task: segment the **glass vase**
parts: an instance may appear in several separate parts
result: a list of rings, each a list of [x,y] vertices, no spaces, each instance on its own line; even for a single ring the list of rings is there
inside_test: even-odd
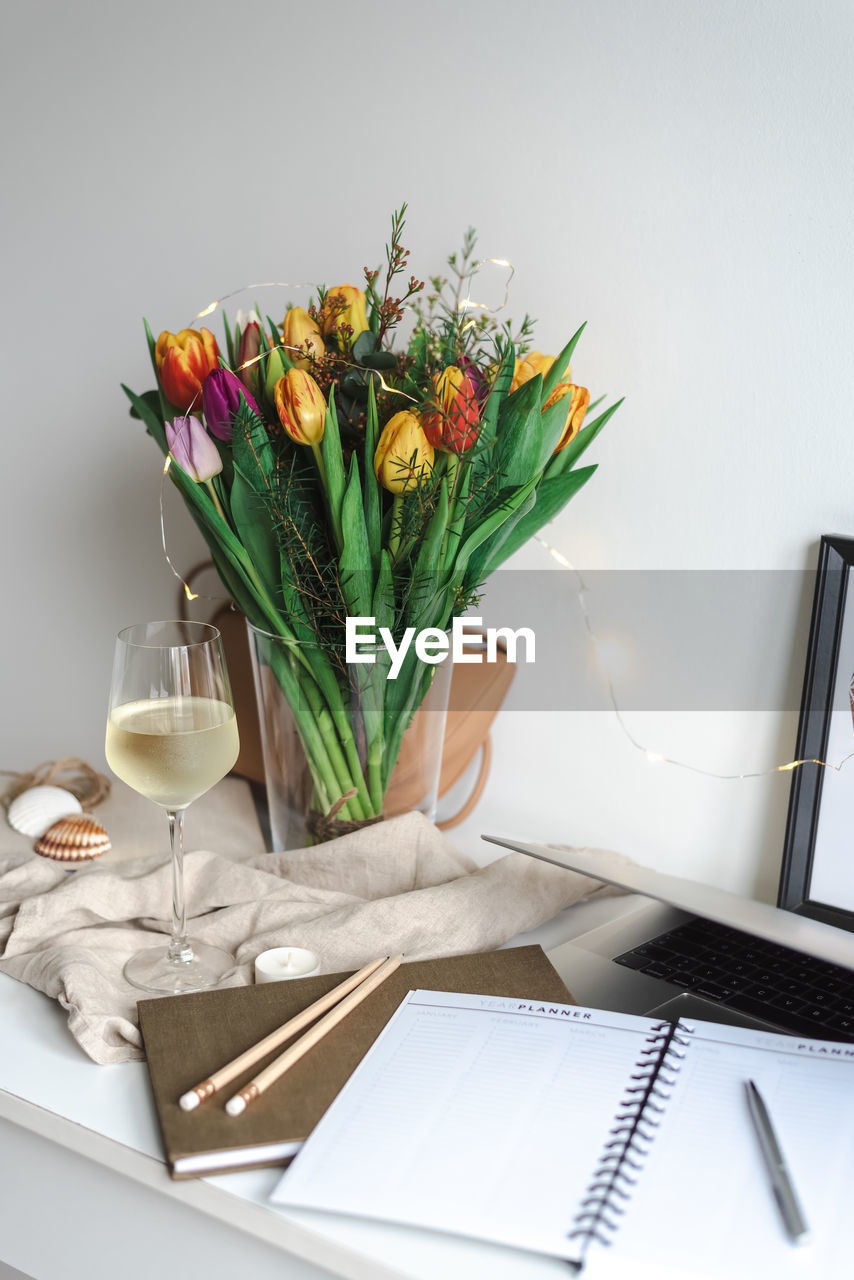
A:
[[[415,809],[435,819],[452,669],[451,655],[436,665],[410,661],[395,681],[389,681],[387,655],[378,649],[367,652],[375,661],[348,665],[313,642],[298,643],[247,624],[261,736],[272,851],[281,851],[322,842]]]

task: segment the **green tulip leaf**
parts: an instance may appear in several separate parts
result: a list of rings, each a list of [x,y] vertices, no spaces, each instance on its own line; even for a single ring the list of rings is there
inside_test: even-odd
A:
[[[249,553],[216,506],[206,485],[195,482],[173,461],[169,469],[169,476],[184,498],[192,516],[203,535],[226,585],[241,609],[258,625],[281,632],[284,626],[280,618],[276,604],[270,597],[265,584],[254,567]],[[227,578],[221,567],[224,562],[230,566]]]
[[[447,525],[449,512],[448,480],[444,477],[439,486],[436,506],[424,534],[416,562],[414,577],[419,580],[425,574],[435,574],[441,570],[440,553]]]
[[[217,572],[222,582],[238,609],[255,625],[263,629],[269,629],[270,621],[260,608],[255,596],[217,542],[209,537],[206,540]]]
[[[342,590],[351,616],[369,616],[373,592],[373,575],[371,571],[371,560],[362,499],[360,477],[357,456],[352,454],[349,476],[342,504],[342,547],[339,563],[339,574]]]
[[[471,556],[466,570],[465,587],[472,590],[484,582],[493,571],[512,552],[502,552],[519,523],[539,502],[539,487],[530,492],[527,496],[489,538],[477,548]]]
[[[251,480],[246,477],[241,468],[240,464],[236,461],[230,495],[230,508],[236,530],[254,568],[261,576],[274,602],[280,602],[280,590],[281,574],[279,549],[275,534],[268,503]]]
[[[541,413],[541,446],[537,461],[537,471],[545,468],[553,454],[564,432],[572,398],[567,394]]]
[[[522,385],[504,401],[499,412],[498,436],[495,451],[495,460],[502,488],[523,485],[541,470],[544,450],[544,427],[541,413],[542,393],[542,377],[538,375]]]
[[[488,448],[493,444],[497,433],[500,410],[508,394],[515,367],[515,350],[512,344],[508,344],[503,354],[500,365],[485,405],[477,442],[475,446],[476,452]]]
[[[593,465],[552,477],[546,475],[538,487],[536,505],[519,520],[504,543],[496,549],[496,554],[490,557],[486,570],[487,574],[492,573],[546,524],[554,518],[591,477],[597,468]]]
[[[577,344],[582,334],[587,322],[584,322],[556,358],[544,379],[544,401],[548,399],[559,383],[565,380],[564,375],[568,367]]]
[[[331,388],[329,397],[321,448],[326,480],[326,494],[336,543],[340,550],[342,544],[342,507],[345,489],[345,476],[338,421],[335,405],[334,388]]]
[[[159,376],[156,358],[156,341],[146,318],[143,321],[147,344],[151,362],[155,377],[159,384]]]
[[[228,360],[228,368],[234,369],[236,362],[235,354],[236,352],[236,343],[239,338],[239,331],[236,326],[233,334],[225,310],[223,309],[222,316],[225,335]]]
[[[149,406],[158,420],[160,419],[160,404],[161,404],[159,392],[155,390],[150,390],[143,393],[141,397]],[[141,415],[136,408],[131,407],[130,416],[135,419],[141,420]]]
[[[385,736],[385,702],[388,689],[387,675],[391,664],[391,658],[384,646],[377,651],[375,664],[357,665],[356,671],[361,674],[361,699],[364,724],[369,747],[369,767],[372,755],[375,767],[381,762],[383,741]],[[371,614],[375,618],[377,635],[380,627],[393,628],[395,612],[394,580],[388,551],[382,550],[379,571],[373,596]]]
[[[390,558],[387,549],[382,549],[380,556],[379,570],[373,597],[371,615],[375,618],[377,629],[383,627],[392,628],[395,620],[395,599],[393,575]]]
[[[379,433],[376,400],[372,379],[369,390],[365,440],[363,490],[365,522],[370,552],[372,568],[375,574],[379,572],[382,547],[382,516],[380,487],[373,466],[373,461]]]
[[[164,455],[169,452],[166,440],[165,428],[161,416],[154,406],[154,400],[159,401],[159,396],[157,392],[151,391],[139,396],[122,383],[121,386],[138,418],[144,422],[147,432],[156,442]]]
[[[250,408],[242,396],[240,404],[235,414],[231,443],[234,464],[257,493],[271,497],[272,480],[275,470],[275,457],[265,424]]]
[[[453,577],[461,579],[467,568],[471,555],[509,519],[513,516],[517,509],[526,502],[531,492],[536,489],[539,476],[533,476],[526,484],[506,493],[495,511],[481,520],[459,547],[453,569]]]

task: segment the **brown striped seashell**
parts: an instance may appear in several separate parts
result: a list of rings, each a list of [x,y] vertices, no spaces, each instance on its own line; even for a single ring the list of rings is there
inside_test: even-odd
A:
[[[82,813],[68,816],[54,823],[35,844],[35,853],[57,860],[74,862],[91,860],[107,852],[112,847],[106,830],[88,814]]]

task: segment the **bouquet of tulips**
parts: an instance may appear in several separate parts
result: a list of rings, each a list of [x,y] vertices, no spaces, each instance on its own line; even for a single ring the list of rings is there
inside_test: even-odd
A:
[[[157,388],[140,396],[124,387],[133,409],[168,458],[169,472],[206,540],[226,590],[253,625],[283,640],[288,657],[274,664],[274,675],[293,712],[311,774],[311,810],[353,824],[378,818],[404,733],[436,671],[409,648],[400,670],[391,676],[388,653],[379,652],[372,668],[346,662],[346,617],[371,617],[399,642],[407,628],[445,630],[474,600],[487,577],[571,499],[596,469],[575,464],[619,404],[583,427],[590,393],[572,381],[569,364],[583,325],[555,359],[529,350],[531,325],[526,317],[517,335],[468,295],[476,269],[473,232],[449,260],[449,276],[432,277],[428,286],[412,277],[396,297],[396,279],[406,274],[408,252],[401,243],[405,207],[393,216],[384,272],[365,268],[365,289],[347,285],[319,289],[306,308],[291,305],[280,324],[256,312],[224,322],[224,351],[207,327],[147,335]],[[394,331],[408,309],[415,319],[408,341],[395,350]]]

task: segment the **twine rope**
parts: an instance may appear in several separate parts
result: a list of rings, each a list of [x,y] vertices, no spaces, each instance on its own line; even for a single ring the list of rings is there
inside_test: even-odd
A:
[[[7,810],[10,804],[22,793],[37,786],[48,785],[60,786],[74,795],[80,802],[83,808],[88,811],[107,799],[111,790],[111,781],[81,758],[72,756],[41,764],[31,771],[0,770],[0,774],[14,779],[0,798],[3,808]]]

